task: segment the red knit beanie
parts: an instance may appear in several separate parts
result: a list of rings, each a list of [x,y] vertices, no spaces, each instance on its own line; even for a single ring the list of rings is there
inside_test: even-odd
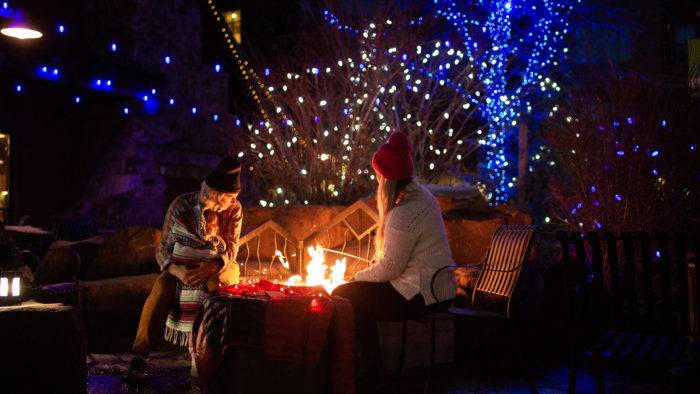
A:
[[[372,158],[372,166],[376,173],[380,174],[386,179],[395,181],[409,179],[413,176],[412,148],[408,140],[406,135],[400,132],[395,132],[390,135],[388,142],[384,143],[374,154]]]

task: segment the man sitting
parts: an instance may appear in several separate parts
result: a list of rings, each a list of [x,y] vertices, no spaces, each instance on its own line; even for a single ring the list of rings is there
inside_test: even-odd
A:
[[[172,202],[166,214],[161,241],[156,253],[156,258],[162,271],[155,283],[144,305],[132,350],[133,357],[125,377],[128,382],[138,382],[146,379],[145,368],[151,345],[161,336],[165,324],[165,339],[177,345],[186,346],[192,333],[192,327],[195,314],[201,304],[205,291],[211,291],[219,287],[238,283],[239,269],[236,259],[242,220],[242,208],[237,198],[240,191],[240,162],[235,158],[227,157],[205,178],[199,191],[181,195]]]

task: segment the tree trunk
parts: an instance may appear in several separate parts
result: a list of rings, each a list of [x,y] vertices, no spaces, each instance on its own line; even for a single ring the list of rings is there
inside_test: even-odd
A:
[[[518,206],[521,208],[525,208],[526,204],[526,182],[528,171],[528,165],[529,161],[528,152],[528,144],[529,130],[527,124],[523,122],[521,122],[518,127],[519,131],[518,146],[519,144],[518,157]]]

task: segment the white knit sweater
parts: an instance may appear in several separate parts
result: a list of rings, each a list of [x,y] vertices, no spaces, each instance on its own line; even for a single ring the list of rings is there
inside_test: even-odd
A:
[[[433,274],[441,267],[453,264],[440,207],[431,193],[413,180],[405,189],[406,193],[400,204],[394,207],[387,215],[384,236],[384,254],[382,259],[368,268],[357,273],[354,278],[359,281],[378,282],[390,282],[395,289],[408,300],[419,294],[423,295],[426,305],[454,298],[456,294],[456,285],[454,276],[449,269],[442,271],[436,279],[434,286],[437,300],[431,295],[430,284]]]

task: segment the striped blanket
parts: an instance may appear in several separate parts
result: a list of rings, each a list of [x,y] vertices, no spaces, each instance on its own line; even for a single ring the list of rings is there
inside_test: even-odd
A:
[[[202,303],[204,294],[207,290],[207,282],[196,286],[188,286],[178,281],[176,293],[177,302],[169,314],[166,322],[165,335],[165,339],[174,344],[182,346],[187,346],[192,332],[193,324],[197,311]],[[200,249],[183,245],[177,242],[174,247],[171,260],[171,264],[181,264],[192,268],[198,266],[201,261],[209,260],[217,256],[217,252],[215,250],[208,248],[204,244]]]

